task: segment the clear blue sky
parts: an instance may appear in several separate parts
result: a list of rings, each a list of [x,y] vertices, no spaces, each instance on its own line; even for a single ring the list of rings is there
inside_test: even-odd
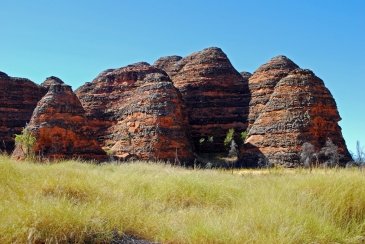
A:
[[[238,71],[253,71],[273,56],[284,54],[302,67],[311,69],[322,78],[336,99],[342,120],[341,124],[345,138],[350,150],[354,151],[356,140],[360,140],[365,146],[365,0],[316,0],[228,1],[170,0],[163,1],[101,0],[97,1],[73,0],[36,0],[32,1],[0,0],[0,70],[12,76],[25,77],[39,83],[49,76],[54,75],[59,77],[75,89],[87,81],[91,81],[99,72],[108,68],[119,67],[139,61],[152,62],[161,56],[176,54],[183,56],[210,46],[218,46],[224,50]]]

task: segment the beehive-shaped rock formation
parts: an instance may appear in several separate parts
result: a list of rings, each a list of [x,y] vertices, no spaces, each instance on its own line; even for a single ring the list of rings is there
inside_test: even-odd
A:
[[[20,134],[24,126],[28,123],[35,108],[38,102],[46,92],[46,90],[27,79],[21,78],[10,77],[6,74],[0,71],[0,151],[5,151],[8,153],[12,152],[14,148],[14,142],[15,134]]]
[[[247,80],[242,77],[234,68],[224,52],[218,48],[208,48],[198,52],[194,53],[182,59],[177,56],[164,57],[156,61],[154,65],[165,70],[171,78],[174,84],[182,94],[187,111],[191,128],[192,139],[197,152],[206,152],[210,153],[219,152],[224,152],[225,148],[223,144],[224,139],[228,130],[233,128],[238,132],[246,131],[249,99],[249,94]]]
[[[36,137],[36,142],[33,149],[36,156],[49,159],[68,159],[73,158],[92,159],[100,161],[106,159],[106,154],[101,148],[98,143],[94,138],[93,131],[89,124],[82,106],[76,95],[73,92],[70,86],[63,84],[63,82],[50,82],[48,88],[48,92],[38,103],[36,108],[33,113],[30,123],[25,127]],[[21,159],[25,157],[25,153],[19,144],[13,152],[13,158]]]
[[[258,117],[250,129],[246,143],[241,152],[241,160],[244,166],[255,166],[262,155],[272,163],[283,165],[287,167],[297,166],[300,164],[299,155],[302,145],[305,141],[313,144],[318,152],[324,146],[327,139],[330,138],[339,149],[339,153],[343,155],[341,161],[346,162],[351,159],[342,136],[341,129],[338,123],[341,119],[338,112],[335,101],[329,91],[325,86],[322,80],[315,76],[311,70],[297,69],[292,71],[285,77],[279,81],[265,106],[263,111]]]
[[[249,87],[251,98],[249,106],[249,113],[248,117],[249,129],[264,109],[266,104],[269,100],[273,92],[275,87],[280,80],[288,75],[290,71],[291,71],[299,67],[295,63],[286,57],[281,55],[273,58],[268,62],[257,69],[249,78]]]
[[[131,157],[148,160],[161,160],[182,163],[191,162],[194,157],[188,135],[188,123],[182,102],[181,95],[175,87],[166,73],[162,70],[145,63],[139,63],[116,69],[106,70],[90,83],[85,84],[77,90],[77,94],[96,130],[99,141],[103,144],[104,148],[120,159],[125,159]]]

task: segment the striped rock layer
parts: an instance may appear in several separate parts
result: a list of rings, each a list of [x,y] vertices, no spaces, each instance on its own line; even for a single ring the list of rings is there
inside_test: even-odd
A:
[[[291,71],[277,83],[268,101],[250,129],[244,147],[242,147],[240,157],[242,165],[247,166],[257,166],[260,157],[265,157],[269,162],[282,165],[287,167],[291,167],[300,165],[300,160],[299,156],[302,144],[306,142],[313,144],[318,152],[324,146],[327,139],[331,139],[338,148],[338,152],[342,155],[341,162],[345,163],[351,159],[341,132],[341,129],[338,123],[341,119],[338,112],[335,101],[321,79],[315,76],[312,71],[298,68]]]
[[[11,77],[0,71],[0,151],[4,151],[10,154],[14,149],[14,142],[15,134],[20,134],[22,130],[30,120],[33,112],[38,102],[46,92],[46,89],[37,85],[28,79]]]
[[[154,65],[165,70],[181,93],[187,112],[191,129],[192,140],[195,148],[198,153],[209,153],[224,152],[226,149],[223,144],[227,131],[232,128],[239,132],[245,131],[247,127],[247,120],[249,100],[249,93],[247,79],[243,78],[234,68],[224,52],[218,48],[208,48],[198,52],[194,53],[184,58],[177,56],[164,57],[156,61]]]
[[[76,92],[94,128],[98,139],[105,149],[118,158],[125,159],[132,157],[148,160],[160,160],[174,162],[191,162],[194,158],[192,149],[189,139],[187,118],[183,106],[180,94],[165,72],[146,63],[138,63],[117,69],[106,70],[90,83],[83,85]]]
[[[291,60],[284,56],[278,56],[273,58],[268,62],[257,69],[249,78],[249,87],[251,99],[249,105],[249,113],[248,118],[249,128],[250,128],[263,110],[266,104],[269,100],[273,92],[275,87],[280,80],[288,75],[289,72],[299,67]],[[243,75],[248,75],[244,73]]]
[[[91,128],[85,115],[85,111],[77,97],[73,92],[71,87],[60,82],[56,82],[52,81],[47,85],[49,89],[46,95],[38,102],[37,106],[32,115],[30,122],[26,128],[36,137],[36,142],[33,149],[36,156],[52,160],[57,159],[65,159],[78,158],[90,160],[90,159],[100,161],[105,160],[107,156],[93,136],[93,128]],[[17,145],[12,157],[20,159],[25,158],[26,151],[21,145]]]

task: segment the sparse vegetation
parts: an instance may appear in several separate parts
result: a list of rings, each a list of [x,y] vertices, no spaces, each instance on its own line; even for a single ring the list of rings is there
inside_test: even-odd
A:
[[[230,149],[231,142],[234,141],[235,141],[236,144],[241,145],[243,144],[248,134],[247,131],[243,131],[239,133],[240,132],[236,132],[234,128],[232,128],[228,130],[226,136],[224,140],[224,146],[228,148],[229,147]]]
[[[310,175],[307,170],[300,169],[284,170],[269,169],[235,171],[234,175],[222,170],[190,170],[168,165],[143,163],[94,165],[72,161],[50,164],[19,163],[0,155],[0,243],[110,242],[115,232],[134,235],[147,240],[174,243],[338,243],[359,243],[365,237],[365,181],[364,172],[356,169],[323,170],[315,168]]]
[[[313,165],[313,159],[315,154],[315,150],[314,146],[310,143],[309,142],[305,142],[302,146],[302,149],[300,155],[301,162],[303,163],[304,167],[309,168],[311,172]]]
[[[228,155],[230,157],[238,157],[238,147],[234,140],[232,140],[230,145],[230,149]]]
[[[35,143],[36,143],[36,139],[34,135],[28,129],[24,128],[23,129],[21,134],[16,134],[15,137],[15,143],[20,146],[22,151],[27,159],[33,159],[35,155],[34,156],[34,152],[33,148]]]
[[[301,163],[305,168],[309,168],[311,171],[314,166],[316,166],[317,167],[321,165],[321,166],[326,168],[331,167],[329,168],[341,166],[340,165],[340,158],[344,156],[338,152],[338,147],[334,144],[330,138],[329,137],[326,141],[325,145],[318,151],[315,150],[315,148],[311,143],[307,142],[303,143],[301,150],[299,153]]]
[[[228,130],[226,136],[224,140],[224,146],[228,147],[234,139],[235,130],[232,128]]]
[[[355,161],[360,165],[364,165],[365,163],[365,151],[363,147],[361,145],[359,141],[357,141],[356,144],[356,154]]]
[[[340,166],[339,165],[339,160],[340,156],[338,152],[338,147],[333,143],[331,139],[328,138],[326,142],[324,147],[321,149],[320,154],[323,154],[327,159],[326,163],[325,161],[325,166],[332,167]]]
[[[246,131],[242,131],[240,134],[241,140],[243,144],[246,139],[248,135],[248,132]]]
[[[199,139],[199,144],[201,144],[201,145],[205,143],[213,143],[214,141],[214,137],[212,136],[209,136],[205,137],[207,138],[203,137]]]

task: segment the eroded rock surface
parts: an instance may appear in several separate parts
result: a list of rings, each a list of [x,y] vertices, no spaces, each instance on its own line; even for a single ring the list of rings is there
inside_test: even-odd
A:
[[[249,99],[249,94],[247,81],[236,71],[223,51],[218,48],[208,48],[198,52],[194,53],[184,58],[173,56],[162,58],[155,62],[154,66],[164,69],[170,76],[174,84],[182,94],[187,111],[191,128],[192,139],[197,152],[222,152],[226,150],[223,144],[224,139],[228,130],[233,128],[238,132],[246,130]]]
[[[38,102],[46,92],[46,90],[27,79],[11,77],[0,71],[0,151],[12,152],[14,148],[14,142],[15,134],[20,134],[23,128],[28,123],[35,108]]]
[[[165,71],[169,74],[170,77],[176,74],[177,70],[175,68],[175,64],[183,58],[180,56],[174,55],[172,56],[168,56],[159,58],[153,65]]]
[[[60,85],[65,83],[59,78],[54,76],[52,76],[47,78],[46,79],[41,85],[41,86],[46,88],[48,89],[51,85],[55,85],[59,84]]]
[[[162,70],[145,63],[138,63],[121,68],[104,71],[90,83],[83,85],[76,92],[87,113],[100,141],[105,149],[120,159],[125,159],[132,157],[148,160],[167,160],[171,162],[191,162],[194,157],[188,135],[188,123],[182,102],[181,95],[175,87],[166,73]]]
[[[300,164],[299,157],[299,153],[304,142],[308,142],[314,145],[318,152],[325,144],[328,137],[339,147],[339,153],[343,155],[342,162],[348,162],[351,158],[342,135],[341,129],[338,123],[341,119],[338,112],[335,101],[321,79],[315,76],[312,71],[298,68],[290,72],[276,84],[274,91],[271,95],[262,112],[257,118],[249,131],[245,146],[241,151],[241,161],[244,166],[256,166],[261,157],[265,157],[270,163],[279,164],[288,167],[298,166]]]
[[[57,78],[57,82],[48,82],[49,88],[47,94],[39,101],[30,121],[26,128],[35,136],[36,140],[34,147],[34,152],[36,156],[49,159],[66,159],[75,158],[99,160],[100,161],[106,159],[106,154],[101,148],[96,140],[94,139],[93,130],[90,126],[86,117],[85,112],[80,102],[77,97],[73,92],[70,86],[64,84]],[[25,153],[19,144],[13,152],[13,157],[19,159],[25,158]]]
[[[247,80],[253,75],[251,73],[246,71],[242,71],[241,73],[240,71],[241,76],[246,80]]]
[[[274,57],[265,64],[259,67],[249,78],[249,88],[251,96],[249,107],[248,124],[249,122],[249,129],[264,109],[266,104],[269,100],[273,92],[275,87],[280,80],[288,75],[290,71],[299,68],[295,63],[283,55]]]
[[[316,151],[323,147],[328,137],[339,149],[342,164],[351,159],[338,124],[340,118],[334,99],[322,81],[309,70],[300,69],[294,62],[284,56],[278,56],[261,66],[253,73],[236,71],[223,51],[218,48],[208,48],[183,58],[179,56],[162,57],[151,66],[146,63],[139,63],[121,68],[106,70],[91,82],[80,87],[76,92],[80,102],[71,89],[56,77],[49,77],[39,86],[26,79],[13,78],[0,71],[0,150],[12,151],[14,144],[14,134],[19,134],[30,118],[37,103],[48,90],[47,95],[40,101],[28,127],[35,132],[39,141],[36,146],[37,153],[53,158],[79,157],[93,159],[103,159],[105,155],[101,148],[120,159],[134,158],[148,160],[161,160],[179,163],[192,162],[196,155],[192,152],[203,153],[227,153],[227,148],[222,144],[228,130],[234,128],[237,132],[248,131],[248,136],[243,147],[242,142],[237,141],[240,147],[239,160],[241,166],[255,166],[266,161],[290,167],[299,166],[299,153],[304,142],[308,142],[314,145]]]

